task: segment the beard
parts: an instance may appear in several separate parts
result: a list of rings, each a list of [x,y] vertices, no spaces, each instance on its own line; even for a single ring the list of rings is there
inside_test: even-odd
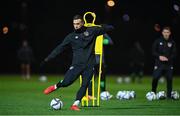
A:
[[[166,36],[165,34],[164,38],[167,40],[171,37],[170,36]]]
[[[78,33],[84,32],[86,29],[86,27],[82,26],[82,27],[78,29],[74,29],[75,32]]]

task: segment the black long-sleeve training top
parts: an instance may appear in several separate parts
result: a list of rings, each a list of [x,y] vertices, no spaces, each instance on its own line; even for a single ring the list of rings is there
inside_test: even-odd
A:
[[[64,50],[66,46],[70,44],[72,48],[73,54],[72,66],[73,65],[85,65],[90,63],[91,64],[95,64],[95,52],[94,50],[96,37],[103,34],[107,33],[109,31],[113,30],[114,27],[110,25],[103,25],[100,27],[97,26],[93,27],[82,27],[82,29],[78,31],[75,31],[67,35],[61,44],[56,47],[45,60],[45,61],[49,61],[51,59],[55,57],[59,54]]]
[[[173,61],[176,56],[176,54],[177,54],[175,41],[172,40],[172,38],[170,38],[167,40],[166,40],[162,37],[158,38],[158,39],[154,41],[152,48],[152,53],[155,58],[155,63],[156,65],[160,64],[164,64],[171,65],[173,64]],[[159,56],[164,56],[168,58],[168,61],[163,62],[159,60]]]

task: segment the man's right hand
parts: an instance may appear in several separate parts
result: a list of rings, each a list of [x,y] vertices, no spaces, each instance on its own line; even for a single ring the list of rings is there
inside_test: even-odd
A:
[[[164,56],[159,56],[159,60],[162,61],[168,61],[168,58]]]

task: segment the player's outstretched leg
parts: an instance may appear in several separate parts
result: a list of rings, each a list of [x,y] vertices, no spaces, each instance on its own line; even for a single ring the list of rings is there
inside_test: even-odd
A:
[[[80,73],[82,69],[82,67],[71,66],[68,71],[67,71],[63,80],[61,80],[56,84],[49,87],[44,90],[44,94],[48,94],[56,90],[61,87],[66,87],[72,84],[78,77],[78,76]]]

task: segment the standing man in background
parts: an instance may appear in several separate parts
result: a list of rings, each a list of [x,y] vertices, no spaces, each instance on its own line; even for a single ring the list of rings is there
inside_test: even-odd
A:
[[[141,83],[143,75],[144,70],[143,67],[144,69],[145,56],[144,51],[139,41],[135,41],[137,42],[134,42],[133,46],[130,52],[130,60],[131,58],[130,62],[131,74],[132,82],[134,83],[136,80],[137,77],[137,82],[140,83]]]
[[[176,46],[175,42],[172,38],[171,35],[171,31],[170,27],[164,27],[162,30],[162,37],[161,37],[154,42],[152,48],[152,53],[155,59],[155,64],[153,74],[152,87],[152,91],[156,93],[157,89],[158,81],[162,74],[165,74],[165,76],[167,80],[167,98],[170,99],[171,97],[172,88],[173,78],[173,61],[176,56]]]
[[[20,60],[21,68],[22,78],[24,79],[28,79],[26,80],[30,79],[31,68],[31,64],[34,60],[34,57],[32,49],[28,44],[27,40],[25,40],[22,42],[22,46],[18,51],[17,55],[19,62]]]

